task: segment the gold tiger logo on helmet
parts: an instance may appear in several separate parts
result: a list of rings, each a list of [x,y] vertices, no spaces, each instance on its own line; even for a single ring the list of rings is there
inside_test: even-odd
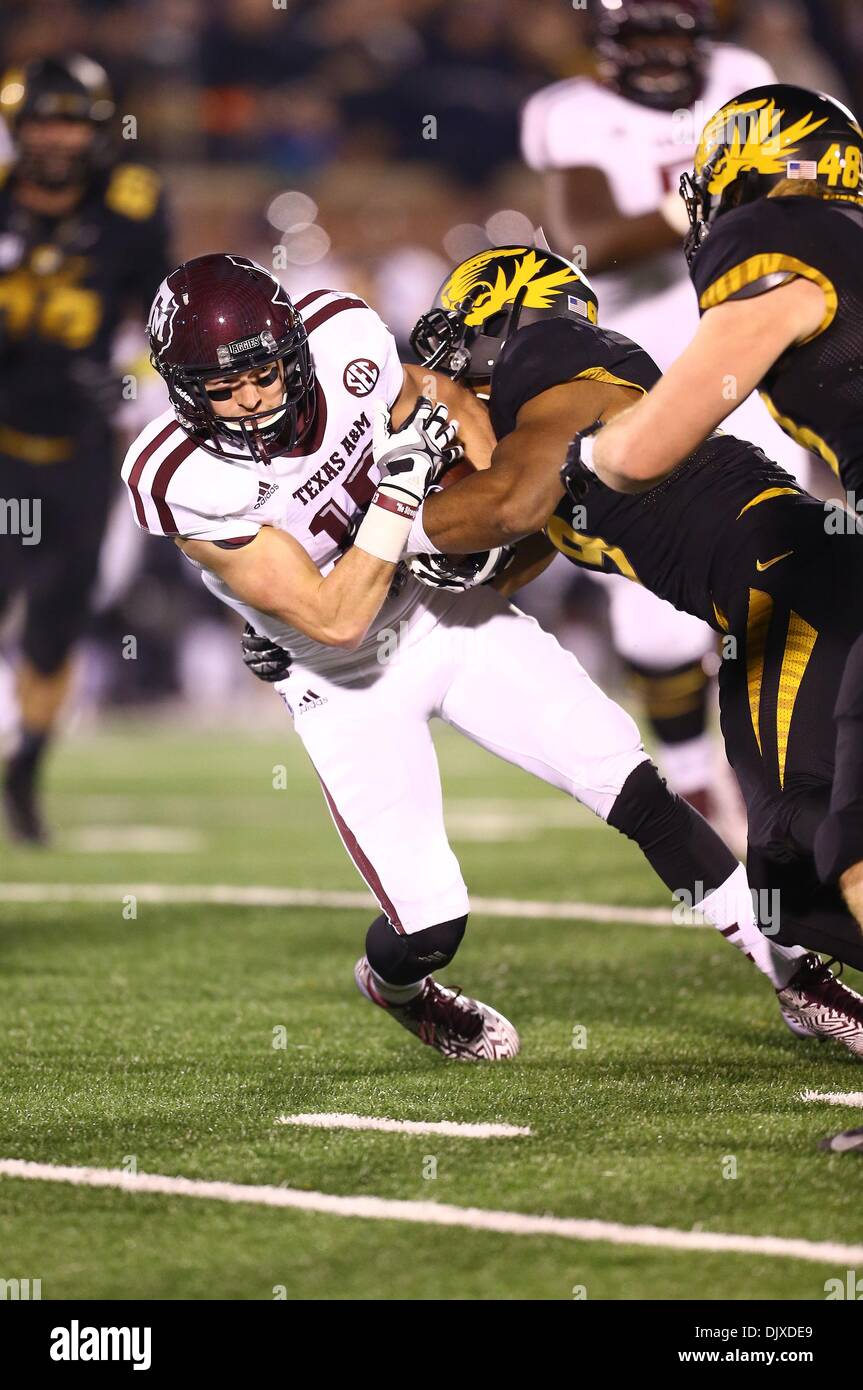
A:
[[[719,147],[727,145],[717,159],[707,189],[710,194],[719,195],[745,170],[754,170],[764,175],[785,174],[787,160],[797,152],[799,143],[826,123],[827,117],[815,118],[812,111],[784,128],[782,122],[783,111],[777,110],[775,101],[762,98],[748,103],[732,102],[719,110],[704,127],[695,158],[695,172],[700,173]]]
[[[549,258],[528,248],[520,247],[512,250],[488,249],[467,260],[456,269],[441,291],[441,301],[444,308],[453,310],[471,296],[470,310],[465,319],[466,326],[477,326],[515,300],[521,291],[525,291],[523,302],[524,307],[539,309],[548,308],[567,285],[587,282],[574,268],[567,266],[542,274]],[[501,261],[505,256],[513,261],[510,273],[503,265],[497,263],[492,276],[491,263]],[[490,273],[484,276],[487,267]]]

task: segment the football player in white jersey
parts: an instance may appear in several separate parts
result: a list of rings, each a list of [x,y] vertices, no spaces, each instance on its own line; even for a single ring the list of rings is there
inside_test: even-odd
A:
[[[688,223],[677,191],[681,175],[690,168],[699,134],[707,116],[740,90],[774,79],[768,62],[750,51],[710,40],[714,9],[708,0],[624,0],[614,5],[597,1],[589,10],[598,78],[578,77],[557,82],[537,92],[527,103],[521,120],[524,160],[543,176],[547,225],[556,246],[568,256],[576,243],[601,303],[603,325],[641,343],[664,372],[695,334],[698,313],[681,248]],[[713,816],[722,811],[713,793],[717,771],[712,741],[707,731],[708,681],[702,662],[715,643],[705,624],[615,576],[601,579],[608,591],[613,643],[631,671],[659,742],[658,759],[675,788]],[[790,471],[799,473],[803,453],[786,439],[754,397],[729,418],[728,430],[757,444]]]
[[[322,289],[293,304],[269,272],[240,256],[208,255],[182,265],[160,286],[148,328],[154,363],[167,382],[172,408],[146,427],[127,455],[122,471],[138,525],[177,542],[210,589],[292,658],[285,678],[275,683],[316,771],[342,841],[381,906],[355,973],[362,994],[443,1055],[463,1060],[508,1058],[519,1050],[518,1033],[495,1009],[437,984],[430,972],[451,962],[464,933],[469,907],[467,890],[446,836],[439,774],[428,723],[436,715],[482,746],[575,797],[635,842],[669,888],[684,893],[728,937],[746,934],[754,955],[764,949],[742,868],[702,818],[667,788],[645,753],[633,720],[596,687],[573,656],[491,588],[431,589],[396,567],[403,554],[430,548],[414,514],[437,470],[461,453],[446,406],[458,407],[463,442],[475,464],[488,465],[493,437],[484,409],[470,393],[444,376],[400,364],[392,334],[362,299]],[[545,293],[539,260],[523,269],[551,313],[596,316],[595,296],[573,266],[561,276],[576,293]],[[417,395],[420,386],[439,397],[438,405]]]

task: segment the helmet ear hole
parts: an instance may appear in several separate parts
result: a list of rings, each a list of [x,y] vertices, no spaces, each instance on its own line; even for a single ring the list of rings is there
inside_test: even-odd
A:
[[[504,331],[510,319],[511,315],[507,310],[501,310],[483,321],[482,328],[482,333],[485,337],[494,338],[498,338]]]

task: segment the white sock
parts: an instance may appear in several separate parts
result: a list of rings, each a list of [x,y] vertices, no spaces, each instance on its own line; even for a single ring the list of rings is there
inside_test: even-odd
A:
[[[765,974],[777,990],[783,988],[797,971],[800,961],[808,952],[800,946],[785,947],[772,941],[761,932],[756,920],[751,893],[743,864],[739,864],[726,882],[694,906],[734,946],[748,957],[760,972]]]
[[[397,1005],[406,1003],[421,991],[424,980],[406,985],[397,985],[386,981],[369,966],[375,991],[388,1003]]]

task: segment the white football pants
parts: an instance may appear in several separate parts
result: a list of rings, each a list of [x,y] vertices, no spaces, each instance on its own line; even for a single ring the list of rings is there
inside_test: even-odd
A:
[[[605,819],[629,774],[647,758],[634,720],[595,685],[575,658],[537,624],[488,587],[459,594],[433,590],[419,617],[406,624],[401,640],[378,654],[390,658],[333,680],[300,666],[275,687],[294,716],[295,728],[319,776],[329,808],[348,853],[395,928],[409,934],[464,915],[469,911],[468,892],[446,834],[439,770],[428,724],[435,715],[486,749],[576,798]]]

